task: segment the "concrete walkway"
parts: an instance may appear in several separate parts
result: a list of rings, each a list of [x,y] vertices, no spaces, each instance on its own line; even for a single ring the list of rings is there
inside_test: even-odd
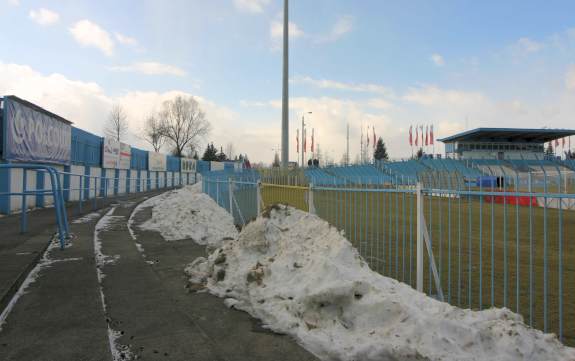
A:
[[[166,242],[156,233],[139,231],[137,226],[150,217],[151,209],[143,209],[133,216],[135,241],[128,230],[128,221],[136,206],[143,197],[119,201],[100,211],[84,223],[71,223],[71,231],[75,236],[70,247],[63,251],[51,246],[45,253],[49,231],[41,232],[0,255],[9,261],[0,264],[0,275],[7,273],[0,281],[5,288],[16,283],[16,273],[23,284],[3,309],[5,322],[0,333],[0,360],[120,360],[124,359],[209,361],[214,360],[317,360],[286,336],[277,335],[263,329],[258,322],[245,313],[225,308],[223,300],[204,293],[195,293],[187,289],[183,268],[197,256],[205,255],[205,249],[190,240]],[[15,258],[19,265],[27,264],[26,272],[4,271]]]

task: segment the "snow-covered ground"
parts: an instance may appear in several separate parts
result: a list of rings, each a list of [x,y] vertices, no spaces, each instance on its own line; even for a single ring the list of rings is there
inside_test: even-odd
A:
[[[207,195],[201,192],[201,182],[194,185],[174,190],[149,199],[139,205],[134,212],[134,215],[139,209],[152,206],[152,218],[140,226],[141,229],[159,231],[165,240],[171,241],[192,238],[197,244],[219,246],[225,241],[237,238],[238,232],[234,225],[233,219],[226,210],[220,207]]]
[[[359,255],[356,249],[338,231],[316,216],[281,206],[246,226],[237,239],[227,241],[207,258],[198,258],[186,268],[191,282],[205,285],[210,292],[224,298],[228,306],[247,311],[272,330],[291,335],[303,346],[324,360],[575,360],[575,349],[565,347],[552,334],[544,334],[525,325],[520,316],[506,309],[492,309],[478,312],[457,308],[430,298],[406,285],[372,271]],[[183,191],[167,198],[154,209],[154,224],[173,239],[185,234],[204,243],[194,232],[206,234],[206,229],[222,227],[220,211],[214,201]],[[194,210],[205,213],[206,217],[200,218],[186,207],[183,215],[178,215],[183,206],[196,201]]]

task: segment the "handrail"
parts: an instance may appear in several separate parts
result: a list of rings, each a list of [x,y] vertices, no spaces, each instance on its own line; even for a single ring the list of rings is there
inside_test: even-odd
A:
[[[50,178],[51,189],[42,188],[27,189],[27,172],[23,171],[22,184],[22,191],[16,192],[0,192],[0,198],[4,197],[21,196],[21,218],[20,227],[21,233],[25,233],[27,229],[27,209],[26,196],[41,196],[46,195],[53,196],[60,243],[60,247],[64,249],[66,240],[69,236],[69,228],[64,197],[64,192],[78,191],[78,203],[79,211],[82,212],[82,202],[93,200],[93,210],[97,207],[97,198],[107,198],[110,188],[109,181],[115,181],[114,189],[120,190],[119,184],[127,183],[121,187],[124,191],[134,183],[134,191],[141,192],[153,189],[182,186],[189,183],[190,179],[184,180],[184,173],[172,177],[159,173],[155,178],[102,176],[59,171],[52,166],[39,164],[17,163],[0,163],[0,169],[15,169],[32,170],[38,173],[48,174]],[[77,187],[72,186],[71,181],[65,188],[61,183],[61,176],[79,178],[79,183]]]
[[[0,164],[0,169],[23,169],[23,180],[22,202],[21,219],[21,228],[25,229],[27,223],[26,200],[26,194],[31,192],[26,190],[26,170],[44,170],[49,174],[51,182],[52,191],[47,193],[51,193],[53,197],[55,205],[58,230],[58,236],[60,243],[60,248],[64,249],[65,245],[65,241],[69,236],[69,230],[66,210],[64,206],[64,202],[61,184],[55,168],[49,166],[38,164],[4,163],[6,164]],[[47,194],[46,190],[40,191],[36,190],[32,193],[39,194]],[[0,195],[8,196],[15,195],[10,192],[6,193],[0,193]]]

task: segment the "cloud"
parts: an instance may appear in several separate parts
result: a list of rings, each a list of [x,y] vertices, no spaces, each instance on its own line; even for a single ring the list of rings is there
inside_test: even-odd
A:
[[[177,95],[194,96],[200,104],[212,126],[213,131],[205,141],[213,141],[216,146],[233,142],[238,152],[247,153],[255,160],[261,152],[262,146],[271,146],[275,141],[277,132],[274,127],[262,127],[254,123],[250,116],[242,121],[237,113],[200,95],[178,90],[173,90],[162,92],[130,90],[118,95],[111,95],[96,83],[72,80],[61,74],[43,74],[26,65],[4,63],[0,61],[0,73],[2,77],[0,84],[0,94],[15,95],[32,102],[73,122],[75,126],[98,135],[103,135],[103,121],[114,104],[120,104],[125,110],[130,127],[130,131],[126,140],[132,145],[144,149],[151,149],[139,136],[146,116],[150,113],[159,109],[163,101],[170,99]]]
[[[392,92],[390,89],[381,85],[368,83],[348,83],[324,79],[316,79],[306,76],[302,77],[296,77],[290,80],[293,84],[303,84],[308,85],[322,89],[328,89],[346,91],[368,93],[374,93],[392,96]]]
[[[542,43],[538,42],[526,37],[522,37],[524,38],[521,38],[514,44],[513,49],[516,53],[526,55],[524,54],[534,53],[538,52],[543,49],[545,45]]]
[[[439,54],[435,53],[431,55],[430,59],[434,64],[436,66],[441,67],[445,65],[445,62],[443,56]]]
[[[187,75],[186,71],[178,67],[172,65],[155,62],[137,62],[130,65],[122,66],[114,66],[109,68],[110,70],[120,72],[133,72],[140,73],[148,75],[164,75],[183,76]]]
[[[275,20],[270,23],[270,38],[273,40],[283,40],[283,22]],[[289,37],[292,39],[298,38],[304,36],[304,31],[296,24],[290,21],[288,27]]]
[[[337,20],[337,22],[333,26],[328,34],[324,35],[320,35],[316,37],[316,42],[323,43],[334,42],[338,40],[348,33],[353,30],[353,24],[354,20],[352,16],[343,16]]]
[[[265,7],[269,4],[270,0],[234,0],[234,4],[237,9],[243,12],[252,13],[262,13]]]
[[[134,38],[126,36],[120,33],[117,32],[113,34],[115,38],[118,43],[129,46],[136,47],[138,46],[138,41]]]
[[[29,15],[30,19],[43,26],[53,25],[58,22],[60,17],[58,13],[52,11],[44,8],[29,11]]]
[[[426,106],[433,106],[446,104],[467,106],[477,104],[481,104],[485,102],[486,98],[482,93],[476,92],[469,92],[457,90],[451,90],[442,89],[436,86],[430,85],[419,87],[411,87],[403,97],[403,100],[408,102]]]
[[[19,6],[20,4],[20,0],[8,0],[9,3],[14,6]]]
[[[114,51],[114,42],[109,33],[96,24],[88,20],[84,19],[77,22],[69,29],[70,32],[76,41],[81,45],[87,47],[94,47],[98,49],[108,56],[112,56]]]
[[[571,91],[575,91],[575,65],[571,65],[568,70],[566,74],[565,83],[567,89]]]

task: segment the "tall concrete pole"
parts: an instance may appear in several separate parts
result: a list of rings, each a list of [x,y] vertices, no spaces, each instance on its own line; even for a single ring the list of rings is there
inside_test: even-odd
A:
[[[284,0],[284,16],[283,39],[283,80],[282,103],[282,160],[281,158],[283,168],[287,168],[289,160],[289,87],[288,89],[289,81],[289,36],[288,23],[289,25],[288,16],[288,0]]]

